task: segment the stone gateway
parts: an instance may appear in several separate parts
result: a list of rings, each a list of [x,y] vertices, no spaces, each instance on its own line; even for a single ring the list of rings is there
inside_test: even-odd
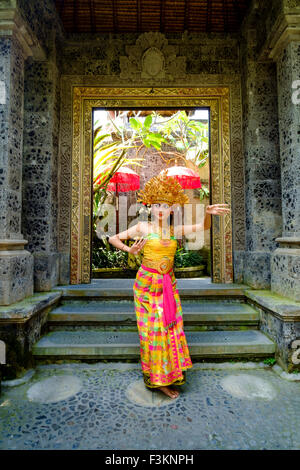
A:
[[[0,2],[0,337],[6,346],[6,364],[1,364],[2,378],[11,379],[47,356],[60,360],[66,357],[102,359],[111,347],[118,359],[125,359],[120,352],[125,341],[119,330],[113,348],[106,336],[100,332],[101,344],[92,343],[93,331],[84,333],[91,341],[84,344],[81,332],[68,330],[70,321],[82,326],[87,319],[101,325],[112,318],[100,309],[93,311],[82,319],[82,310],[65,313],[64,300],[116,300],[117,294],[125,300],[132,300],[128,285],[110,281],[109,285],[91,278],[92,208],[92,163],[93,109],[208,109],[210,135],[209,204],[230,203],[233,212],[221,222],[214,215],[210,232],[212,273],[207,291],[196,279],[182,289],[187,298],[202,304],[203,300],[224,300],[223,311],[218,303],[215,310],[191,310],[186,314],[194,327],[193,318],[197,317],[198,326],[208,330],[194,332],[193,354],[207,358],[214,344],[214,357],[250,355],[275,359],[288,372],[300,369],[299,354],[291,345],[300,338],[300,188],[299,137],[300,3],[293,0],[226,2],[210,1],[202,11],[197,2],[156,2],[160,5],[152,11],[133,6],[128,15],[119,8],[94,9],[89,1],[76,11],[72,0],[6,0]],[[123,326],[121,311],[110,313],[117,316],[115,327]],[[228,312],[228,299],[243,303]],[[66,331],[49,331],[50,325],[54,330],[60,321],[67,327]],[[128,356],[136,354],[134,342]]]

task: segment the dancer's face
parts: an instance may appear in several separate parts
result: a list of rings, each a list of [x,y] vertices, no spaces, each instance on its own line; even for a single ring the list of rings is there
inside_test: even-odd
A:
[[[156,222],[165,221],[167,220],[171,212],[171,207],[169,204],[165,203],[155,203],[157,204],[152,204],[151,207],[152,214]]]

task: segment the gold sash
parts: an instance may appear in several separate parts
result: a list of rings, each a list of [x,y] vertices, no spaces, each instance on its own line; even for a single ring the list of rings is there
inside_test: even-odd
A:
[[[165,274],[169,272],[173,267],[174,263],[174,260],[167,257],[168,256],[163,256],[161,259],[157,260],[150,259],[144,257],[142,263],[145,267],[148,267],[156,270],[161,274]]]

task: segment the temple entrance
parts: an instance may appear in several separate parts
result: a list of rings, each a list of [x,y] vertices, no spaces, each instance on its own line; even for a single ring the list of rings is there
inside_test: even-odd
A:
[[[210,204],[209,109],[164,109],[93,109],[93,203],[92,248],[92,278],[134,278],[141,263],[143,252],[136,256],[118,250],[108,242],[108,237],[126,230],[140,221],[149,221],[151,215],[150,208],[146,208],[141,202],[137,202],[137,190],[142,189],[148,180],[166,169],[181,184],[189,198],[189,203],[183,208],[177,207],[170,220],[175,225],[200,223],[204,221],[205,207]],[[174,265],[175,277],[180,278],[211,278],[211,243],[210,230],[206,230],[178,240]],[[126,240],[126,244],[131,246],[135,240]]]
[[[93,176],[93,116],[100,109],[108,115],[108,109],[111,115],[115,116],[118,109],[132,113],[126,119],[134,118],[133,114],[139,109],[143,121],[154,112],[160,111],[165,115],[167,110],[171,110],[170,117],[184,110],[186,115],[191,117],[201,110],[206,110],[209,117],[210,143],[209,164],[210,168],[209,177],[209,204],[222,203],[231,204],[231,185],[229,119],[229,103],[228,88],[224,87],[216,88],[184,88],[180,89],[170,88],[166,89],[100,88],[74,87],[73,92],[73,143],[72,166],[72,214],[71,237],[71,284],[89,283],[93,275],[93,247],[92,243],[93,231],[93,187],[91,183]],[[210,267],[212,282],[232,283],[233,278],[232,255],[232,228],[230,215],[223,218],[212,218],[210,249],[211,247]],[[148,180],[146,172],[143,177]],[[115,220],[120,224],[119,217]]]

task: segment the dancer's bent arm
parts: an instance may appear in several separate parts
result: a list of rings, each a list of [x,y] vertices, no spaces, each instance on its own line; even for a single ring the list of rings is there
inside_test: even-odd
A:
[[[179,238],[184,235],[186,235],[200,231],[210,229],[211,225],[211,215],[224,215],[230,213],[231,209],[228,208],[228,204],[215,204],[206,206],[206,211],[204,221],[198,224],[186,225],[187,224],[182,225],[178,225],[178,226],[174,228],[174,235]]]
[[[138,222],[135,226],[129,228],[129,229],[114,235],[114,236],[109,237],[109,242],[114,246],[119,249],[136,255],[141,251],[147,240],[144,239],[145,230],[144,229],[144,225],[142,222]],[[134,243],[130,248],[120,240],[132,239],[136,237],[140,237]]]

